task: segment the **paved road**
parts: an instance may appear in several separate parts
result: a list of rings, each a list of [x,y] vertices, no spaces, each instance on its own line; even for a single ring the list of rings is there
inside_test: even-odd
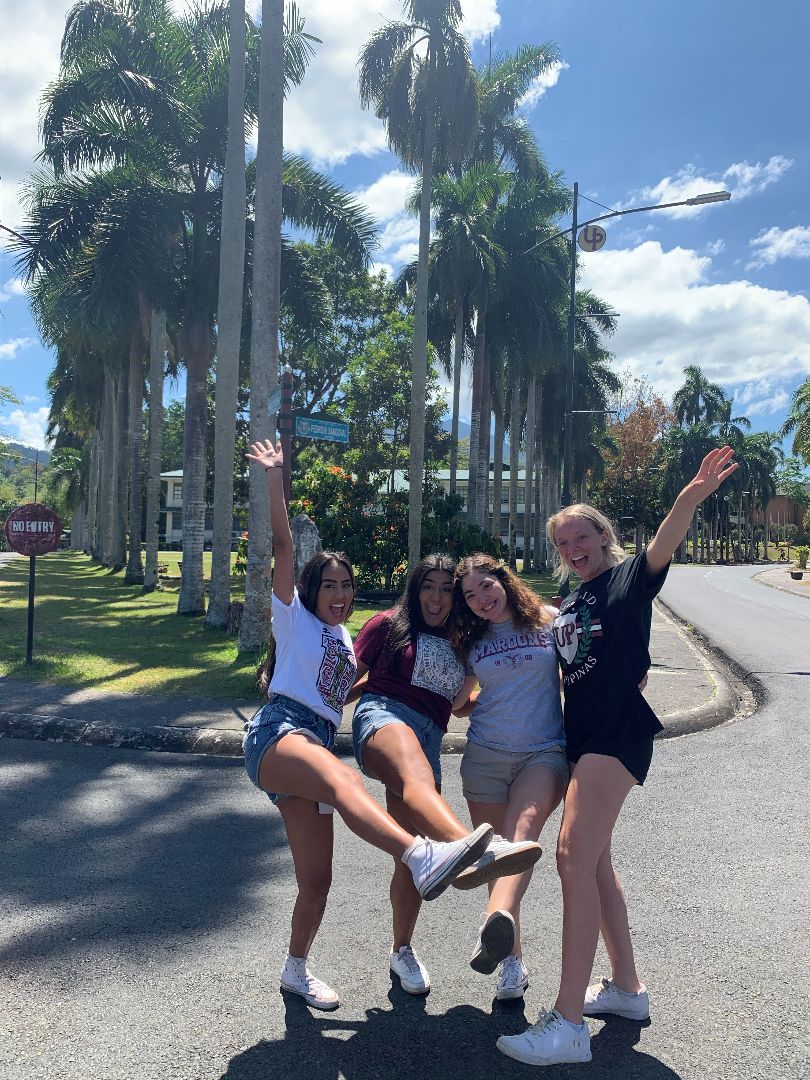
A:
[[[424,909],[416,943],[431,970],[435,987],[427,999],[408,998],[387,975],[387,861],[338,826],[334,892],[313,958],[320,973],[340,989],[345,1003],[336,1014],[318,1015],[278,994],[276,981],[294,888],[290,861],[277,818],[234,762],[10,740],[0,742],[0,861],[4,873],[0,909],[0,1074],[11,1080],[218,1080],[488,1080],[497,1076],[591,1077],[595,1080],[799,1080],[807,1075],[806,851],[806,676],[786,673],[809,669],[807,602],[749,583],[749,571],[674,568],[665,599],[757,673],[773,696],[752,719],[660,744],[647,786],[631,796],[614,845],[631,906],[636,948],[655,1003],[652,1025],[593,1022],[593,1065],[536,1071],[501,1058],[493,1048],[497,1034],[519,1030],[553,997],[559,962],[560,900],[551,858],[541,860],[524,911],[526,953],[533,980],[524,1009],[494,1004],[491,979],[473,975],[466,965],[482,896],[452,891]],[[447,795],[461,805],[456,757],[445,758]]]

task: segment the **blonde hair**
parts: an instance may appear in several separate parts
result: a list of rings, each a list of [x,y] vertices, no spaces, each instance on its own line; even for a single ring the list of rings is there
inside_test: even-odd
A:
[[[608,538],[605,553],[607,567],[613,567],[626,560],[628,556],[621,546],[611,523],[607,517],[592,505],[580,503],[571,505],[560,510],[549,518],[546,527],[547,540],[554,550],[554,567],[553,576],[557,581],[561,581],[568,576],[570,569],[562,558],[557,547],[554,534],[559,525],[564,521],[576,518],[588,521],[598,533],[606,533]]]

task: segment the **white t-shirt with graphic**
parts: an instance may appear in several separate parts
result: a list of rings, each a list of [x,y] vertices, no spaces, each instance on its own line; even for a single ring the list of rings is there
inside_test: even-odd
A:
[[[514,752],[533,752],[565,744],[558,664],[551,623],[535,629],[517,628],[510,621],[490,625],[483,637],[472,645],[467,660],[467,673],[475,675],[482,689],[470,717],[468,740],[493,749]]]
[[[276,644],[276,664],[268,692],[283,694],[306,706],[320,716],[339,726],[346,697],[355,680],[356,664],[350,634],[343,624],[332,626],[320,620],[303,606],[296,590],[291,604],[285,605],[274,593],[272,597],[272,629]]]

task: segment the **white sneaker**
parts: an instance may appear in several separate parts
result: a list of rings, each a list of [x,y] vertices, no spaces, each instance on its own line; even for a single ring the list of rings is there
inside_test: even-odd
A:
[[[496,995],[496,1000],[510,1000],[522,998],[529,985],[528,971],[521,958],[511,954],[502,962],[498,976]]]
[[[434,900],[446,889],[459,872],[471,865],[485,850],[492,837],[492,826],[485,823],[462,839],[452,842],[440,842],[418,837],[403,855],[402,860],[410,869],[417,889],[424,901]]]
[[[284,966],[281,972],[280,984],[282,989],[302,996],[311,1007],[321,1010],[328,1011],[338,1008],[340,1001],[338,994],[325,983],[315,977],[307,967],[305,958],[292,957],[288,955]]]
[[[480,929],[477,943],[470,960],[470,967],[479,973],[490,974],[495,970],[499,962],[509,956],[513,949],[515,941],[515,923],[510,913],[502,910],[497,910],[491,913],[484,913],[484,921]]]
[[[633,993],[623,991],[607,978],[603,978],[599,983],[589,986],[585,998],[583,1013],[587,1016],[598,1016],[604,1014],[610,1014],[639,1021],[647,1020],[650,1016],[649,1005],[649,996],[645,986],[640,992]]]
[[[427,993],[430,987],[430,980],[428,972],[410,945],[404,945],[397,952],[391,951],[389,958],[389,967],[399,978],[402,989],[410,994],[419,995]]]
[[[495,835],[480,858],[453,880],[453,887],[464,890],[472,889],[499,877],[515,875],[532,867],[542,855],[542,849],[538,843],[530,841],[508,841],[500,836]]]
[[[553,1009],[540,1015],[536,1024],[520,1035],[502,1036],[497,1040],[497,1048],[506,1055],[527,1064],[542,1065],[591,1062],[590,1036],[587,1024],[575,1025],[566,1020],[558,1011]]]

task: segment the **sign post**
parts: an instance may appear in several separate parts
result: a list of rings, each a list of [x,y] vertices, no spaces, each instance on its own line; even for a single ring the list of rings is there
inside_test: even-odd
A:
[[[62,532],[60,520],[54,511],[42,504],[30,503],[16,508],[8,515],[5,526],[6,539],[10,548],[17,553],[30,558],[26,657],[26,665],[33,663],[33,639],[36,556],[45,554],[55,549],[58,545]]]

